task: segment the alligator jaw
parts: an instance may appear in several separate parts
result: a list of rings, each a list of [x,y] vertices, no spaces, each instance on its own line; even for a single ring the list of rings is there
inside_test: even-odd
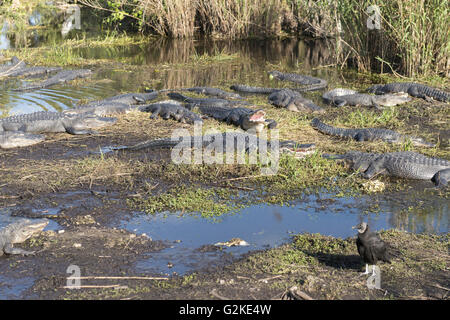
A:
[[[296,158],[299,159],[303,158],[307,155],[311,154],[315,152],[316,146],[315,144],[297,144],[293,142],[291,142],[295,145],[291,146],[290,145],[284,146],[280,146],[280,152],[283,153],[288,153],[292,155]]]
[[[264,118],[266,114],[263,110],[259,110],[255,111],[250,117],[249,115],[249,121],[251,122],[264,123],[267,121]]]

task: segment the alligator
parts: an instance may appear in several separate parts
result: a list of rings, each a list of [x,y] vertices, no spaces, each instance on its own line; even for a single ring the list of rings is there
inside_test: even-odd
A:
[[[203,122],[203,119],[201,118],[195,113],[182,106],[179,102],[171,100],[167,100],[156,103],[147,105],[139,106],[139,110],[143,112],[150,112],[152,113],[150,117],[151,119],[155,119],[158,115],[166,120],[171,118],[180,122],[185,123],[193,124],[195,122]]]
[[[328,84],[326,80],[305,75],[301,75],[292,73],[284,73],[277,71],[268,72],[270,79],[276,79],[282,81],[288,81],[303,85],[304,85],[303,90],[308,91],[318,90],[326,88]]]
[[[368,141],[381,140],[392,143],[402,143],[406,141],[411,141],[413,145],[417,146],[426,147],[434,147],[435,145],[427,142],[420,138],[418,138],[400,134],[394,131],[388,129],[378,128],[367,128],[353,129],[339,128],[328,125],[324,123],[317,118],[314,118],[311,122],[311,126],[319,131],[325,134],[346,138],[350,138],[359,141]]]
[[[386,174],[394,177],[425,180],[432,180],[437,185],[446,183],[445,178],[448,174],[448,169],[450,169],[450,161],[444,159],[432,158],[426,156],[419,153],[407,151],[377,154],[375,153],[368,153],[356,151],[351,151],[341,155],[330,155],[326,154],[322,155],[324,158],[333,159],[342,159],[349,164],[353,170],[361,172],[363,177],[370,179],[379,174]]]
[[[176,92],[171,92],[166,95],[172,99],[179,101],[184,102],[192,106],[206,105],[211,106],[233,106],[245,104],[244,102],[240,101],[233,101],[224,99],[214,98],[192,98],[181,94]]]
[[[8,76],[12,73],[16,72],[26,67],[26,63],[15,56],[11,57],[11,61],[5,64],[0,66],[0,76]]]
[[[303,92],[312,91],[308,88],[310,87],[296,88],[278,88],[258,87],[239,84],[235,84],[235,85],[230,86],[230,89],[240,92],[244,93],[255,94],[270,94],[277,91],[284,89],[287,89],[299,92]]]
[[[13,91],[24,91],[40,89],[55,85],[60,84],[79,78],[84,78],[92,75],[92,71],[88,69],[81,69],[77,70],[64,70],[59,72],[55,75],[51,77],[46,80],[39,83],[27,85],[20,88],[13,89]]]
[[[401,83],[377,84],[372,86],[367,89],[368,92],[377,94],[392,93],[397,93],[401,92],[406,93],[414,97],[422,98],[428,101],[432,99],[444,102],[450,102],[450,93],[444,92],[444,91],[421,84],[408,82]]]
[[[101,100],[97,103],[106,102],[114,102],[127,104],[131,105],[136,104],[142,104],[155,99],[158,97],[158,92],[152,90],[152,91],[145,93],[128,93],[115,96],[107,98],[103,100]]]
[[[182,142],[189,141],[189,145],[192,149],[198,146],[207,147],[218,139],[222,141],[224,151],[242,152],[243,151],[247,153],[258,151],[260,146],[267,146],[268,151],[277,146],[268,141],[251,134],[240,132],[224,132],[226,133],[208,134],[201,136],[196,136],[180,137],[177,139],[165,138],[153,140],[148,140],[129,147],[121,147],[116,149],[125,150],[130,150],[135,151],[145,149],[173,148],[177,146]],[[285,141],[279,141],[279,152],[290,154],[297,158],[302,158],[307,155],[315,152],[315,144],[299,144],[294,141],[287,140]]]
[[[103,117],[118,114],[122,114],[127,113],[136,108],[128,104],[117,102],[98,101],[82,105],[78,105],[73,108],[69,109],[63,111],[64,114],[69,115],[74,115],[89,114]]]
[[[15,131],[9,131],[5,132],[0,132],[0,148],[7,149],[19,147],[24,147],[36,144],[41,142],[46,138],[42,135]]]
[[[10,72],[8,75],[10,77],[19,77],[23,76],[24,77],[39,76],[46,75],[50,73],[62,70],[62,68],[60,67],[50,67],[36,66],[34,67],[28,67],[22,68],[18,70]]]
[[[207,96],[212,96],[223,99],[243,99],[239,94],[228,92],[218,88],[206,87],[192,87],[192,88],[170,89],[159,90],[161,91],[159,92],[171,91],[176,90],[194,92],[198,94],[209,95]]]
[[[226,122],[228,124],[232,124],[238,126],[244,130],[254,130],[259,133],[267,125],[269,129],[275,128],[277,124],[275,120],[269,120],[264,118],[266,114],[264,110],[260,109],[256,110],[251,109],[242,107],[210,106],[202,105],[197,108],[201,114],[209,116],[217,120]]]
[[[288,89],[281,89],[283,90],[276,91],[270,94],[268,98],[269,102],[273,105],[286,108],[291,111],[298,112],[310,112],[323,113],[324,111],[323,109],[315,104],[310,100],[305,98],[299,93],[295,91]]]
[[[411,101],[411,98],[407,94],[403,93],[398,93],[378,95],[373,95],[361,93],[348,89],[338,88],[327,92],[322,96],[325,102],[340,107],[345,105],[356,106],[361,106],[374,107],[378,109],[383,109],[379,106],[393,106]]]
[[[32,251],[28,251],[18,248],[14,248],[13,245],[22,243],[34,235],[40,232],[48,225],[49,221],[46,219],[20,219],[13,223],[12,223],[0,230],[0,256],[4,255],[2,254],[14,255],[12,254],[31,255],[35,253]]]
[[[117,119],[100,117],[89,115],[85,115],[71,116],[60,112],[40,111],[28,114],[18,115],[0,119],[0,132],[7,131],[19,131],[33,133],[58,132],[67,132],[71,134],[90,134],[94,132],[88,129],[97,128],[115,123]]]

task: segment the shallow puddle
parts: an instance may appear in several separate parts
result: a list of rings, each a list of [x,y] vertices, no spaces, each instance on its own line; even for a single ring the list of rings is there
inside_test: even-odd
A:
[[[175,272],[179,274],[223,264],[228,261],[250,251],[276,247],[288,241],[291,234],[306,232],[344,238],[354,236],[356,232],[351,228],[362,221],[367,221],[373,230],[396,228],[402,230],[418,233],[433,233],[438,234],[448,232],[448,201],[437,198],[433,201],[434,209],[427,214],[419,215],[402,213],[404,206],[401,201],[397,203],[391,199],[380,199],[378,213],[366,212],[371,201],[369,197],[353,198],[332,198],[332,195],[321,194],[320,196],[310,195],[290,206],[269,205],[264,204],[248,207],[233,215],[225,215],[217,222],[196,216],[162,213],[153,216],[136,213],[133,218],[121,221],[117,226],[139,234],[145,233],[155,240],[174,240],[174,246],[159,253],[152,253],[148,259],[140,262],[138,268],[148,271],[170,273]],[[218,246],[214,251],[214,245],[219,242],[227,242],[233,238],[239,238],[246,241],[249,245],[232,247]],[[202,246],[213,246],[208,249]]]

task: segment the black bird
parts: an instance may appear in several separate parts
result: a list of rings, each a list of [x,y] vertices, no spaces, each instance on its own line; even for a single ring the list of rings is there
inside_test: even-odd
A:
[[[361,257],[366,264],[366,270],[364,274],[368,274],[368,264],[372,265],[372,274],[375,275],[375,267],[376,263],[380,260],[391,264],[390,258],[388,252],[388,248],[386,244],[376,233],[370,232],[369,227],[364,221],[358,225],[351,228],[358,230],[358,236],[356,242],[358,252]]]

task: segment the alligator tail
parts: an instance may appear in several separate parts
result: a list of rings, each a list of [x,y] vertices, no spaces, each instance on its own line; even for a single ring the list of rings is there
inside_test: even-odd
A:
[[[311,126],[320,132],[325,134],[342,137],[347,137],[349,136],[348,129],[338,128],[328,125],[324,123],[317,118],[314,118],[311,122]]]

